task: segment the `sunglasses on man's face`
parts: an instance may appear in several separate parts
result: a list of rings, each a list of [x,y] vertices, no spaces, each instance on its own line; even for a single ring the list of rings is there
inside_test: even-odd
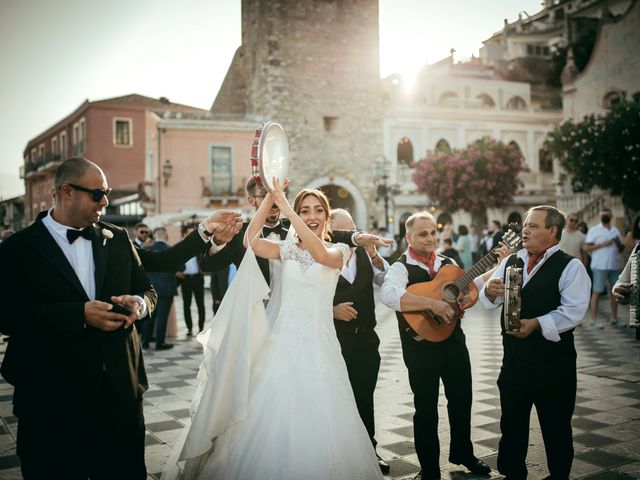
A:
[[[141,235],[149,235],[150,232],[147,230],[140,230],[137,232]]]
[[[89,193],[93,201],[97,203],[101,201],[104,197],[108,197],[112,190],[111,188],[104,190],[98,188],[94,189],[90,189],[76,184],[68,183],[69,187],[75,190]]]

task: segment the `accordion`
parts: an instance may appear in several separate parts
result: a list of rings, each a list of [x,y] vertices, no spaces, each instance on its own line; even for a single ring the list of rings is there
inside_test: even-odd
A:
[[[636,327],[640,326],[640,296],[638,290],[638,278],[640,267],[640,251],[636,251],[630,258],[630,281],[631,285],[630,302],[630,316],[629,327]]]

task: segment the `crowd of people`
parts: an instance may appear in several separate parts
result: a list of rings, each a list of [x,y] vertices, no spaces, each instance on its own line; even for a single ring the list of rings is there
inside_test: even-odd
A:
[[[599,299],[606,290],[611,300],[611,325],[618,325],[617,304],[629,302],[629,261],[621,274],[621,252],[637,253],[640,236],[640,218],[636,218],[629,234],[623,240],[608,209],[602,210],[599,224],[581,234],[576,213],[565,215],[553,206],[531,207],[523,221],[520,247],[509,252],[504,229],[497,219],[481,234],[466,226],[439,225],[429,212],[416,212],[405,221],[405,237],[394,240],[384,229],[372,234],[359,230],[347,210],[333,209],[321,190],[302,189],[290,205],[285,193],[287,183],[274,178],[269,192],[253,179],[247,185],[248,202],[256,211],[250,222],[242,222],[238,213],[222,210],[184,230],[182,240],[170,247],[166,229],[137,224],[130,239],[127,230],[99,220],[111,190],[100,166],[77,156],[62,162],[55,175],[54,208],[41,213],[35,223],[0,242],[0,262],[15,275],[0,280],[0,291],[6,307],[0,319],[0,332],[10,337],[0,373],[14,388],[14,413],[18,420],[17,450],[24,478],[145,479],[143,394],[148,387],[143,353],[154,341],[156,351],[172,348],[166,341],[167,322],[179,280],[181,287],[186,328],[205,348],[190,426],[185,428],[163,473],[163,479],[379,479],[391,469],[376,452],[374,396],[381,359],[376,324],[374,285],[379,286],[381,302],[396,313],[403,355],[414,400],[414,446],[421,469],[415,480],[441,478],[438,406],[440,382],[444,385],[450,431],[449,461],[479,475],[491,475],[491,468],[475,455],[471,438],[472,370],[460,315],[478,300],[486,309],[505,308],[505,274],[514,266],[522,269],[520,328],[512,330],[502,325],[503,357],[498,380],[501,408],[498,470],[509,479],[525,479],[531,408],[536,406],[551,478],[569,478],[574,454],[571,424],[577,385],[574,331],[590,307],[593,328],[600,328]],[[468,270],[490,251],[499,262],[451,298],[419,292],[439,284],[446,274]],[[206,322],[203,274],[218,274],[222,292],[214,298],[215,318]],[[430,340],[429,330],[447,327],[444,337]],[[198,333],[191,315],[192,298],[198,310]],[[54,391],[58,394],[42,402],[41,391]],[[63,437],[54,442],[46,440],[54,429]],[[55,427],[65,417],[65,430]],[[417,311],[421,321],[409,320]]]

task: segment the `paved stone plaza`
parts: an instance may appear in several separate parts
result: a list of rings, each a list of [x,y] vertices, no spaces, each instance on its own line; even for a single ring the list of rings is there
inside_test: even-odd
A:
[[[640,478],[640,341],[635,340],[633,329],[606,326],[603,330],[591,330],[588,321],[575,331],[578,354],[578,395],[573,423],[576,454],[571,477],[607,480]],[[159,479],[165,461],[181,429],[189,417],[189,402],[195,388],[195,378],[201,355],[200,345],[193,339],[186,339],[179,311],[180,331],[173,350],[159,352],[147,351],[145,359],[151,385],[145,396],[145,413],[147,428],[147,462],[150,478]],[[386,307],[378,305],[382,363],[376,395],[376,412],[378,452],[391,466],[391,479],[411,479],[419,469],[413,446],[412,419],[412,397],[409,387],[394,315]],[[479,305],[468,311],[463,323],[472,360],[474,398],[472,424],[472,434],[476,455],[495,468],[499,435],[500,408],[496,382],[502,351],[496,311],[487,314]],[[11,415],[11,386],[0,380],[0,479],[20,479],[19,462],[15,454],[16,418]],[[445,398],[441,392],[440,408],[441,466],[444,479],[484,478],[465,473],[466,469],[448,463],[448,427]],[[528,460],[530,478],[536,480],[547,476],[544,450],[535,412],[532,417]],[[206,301],[208,311],[211,299],[207,294]],[[177,297],[177,304],[181,307],[181,300]],[[55,431],[50,440],[55,442]],[[493,477],[500,477],[494,470]]]

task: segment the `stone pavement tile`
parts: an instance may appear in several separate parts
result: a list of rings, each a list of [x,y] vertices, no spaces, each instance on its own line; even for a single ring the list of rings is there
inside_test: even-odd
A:
[[[394,478],[398,478],[408,476],[411,478],[417,474],[420,469],[419,465],[407,461],[399,458],[387,461],[390,466],[391,470],[390,475]]]
[[[626,464],[626,463],[630,463],[635,460],[625,456],[624,456],[597,449],[595,449],[577,455],[574,457],[602,468],[609,468]]]
[[[620,441],[603,435],[601,435],[594,433],[582,433],[584,434],[574,435],[574,442],[576,442],[589,447],[599,447],[611,444]]]

